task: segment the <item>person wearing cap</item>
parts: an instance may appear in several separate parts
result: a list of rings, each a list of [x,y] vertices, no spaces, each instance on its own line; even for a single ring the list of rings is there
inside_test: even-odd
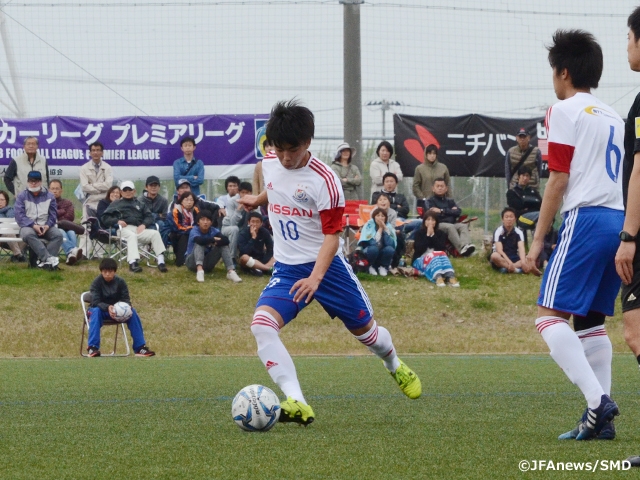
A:
[[[166,273],[167,269],[163,253],[166,249],[158,231],[148,228],[154,225],[154,218],[148,206],[135,197],[135,184],[131,181],[123,181],[120,186],[122,198],[118,201],[110,203],[102,217],[103,226],[108,228],[115,227],[120,227],[120,235],[127,243],[127,259],[131,271],[136,273],[143,270],[139,265],[140,255],[138,249],[139,245],[150,244],[157,258],[159,272]]]
[[[425,147],[424,154],[424,162],[415,169],[412,186],[412,191],[417,200],[416,206],[423,209],[423,215],[426,210],[426,201],[432,194],[433,185],[436,179],[443,178],[447,187],[447,192],[446,197],[450,199],[452,195],[449,190],[450,182],[450,174],[447,166],[439,162],[437,157],[438,151],[438,147],[434,144],[430,144]]]
[[[331,165],[332,170],[337,174],[341,181],[345,197],[345,200],[359,200],[357,188],[362,182],[362,176],[357,166],[351,163],[356,152],[356,148],[350,147],[348,143],[344,142],[337,147],[337,152]]]
[[[59,262],[58,254],[64,239],[63,235],[57,227],[57,205],[54,195],[42,186],[42,175],[40,171],[34,170],[27,173],[27,188],[18,194],[14,207],[15,220],[20,228],[20,237],[37,255],[37,267],[50,270],[57,269]]]
[[[24,152],[11,160],[5,172],[4,178],[4,182],[8,190],[17,197],[19,193],[27,189],[27,174],[32,171],[40,171],[43,180],[45,178],[47,186],[49,182],[49,174],[47,161],[43,156],[38,153],[38,138],[31,136],[25,138],[23,145]]]
[[[196,143],[194,138],[190,137],[184,137],[181,141],[181,149],[184,156],[174,161],[173,166],[173,175],[176,189],[179,187],[181,178],[189,181],[192,192],[199,196],[200,194],[200,187],[204,182],[205,171],[203,162],[194,157],[194,152],[196,148]]]
[[[168,199],[159,194],[160,188],[160,179],[156,176],[149,176],[146,180],[145,185],[145,189],[139,199],[143,203],[147,205],[152,213],[158,230],[161,234],[165,246],[168,245],[168,236],[166,239],[163,234],[165,222],[167,218],[167,212],[169,203]]]
[[[531,188],[539,189],[540,183],[540,174],[542,170],[542,156],[539,148],[530,144],[531,137],[527,129],[523,127],[518,130],[516,138],[517,142],[516,146],[510,148],[505,155],[505,175],[508,189],[512,189],[518,182],[518,172],[520,167],[524,166],[529,168],[531,172],[531,178],[529,184]]]
[[[371,195],[377,191],[381,191],[383,187],[383,175],[388,172],[395,173],[399,182],[404,178],[399,163],[392,159],[394,151],[393,147],[390,142],[386,141],[381,141],[376,150],[377,158],[372,161],[370,167],[370,174],[372,182],[371,189]]]

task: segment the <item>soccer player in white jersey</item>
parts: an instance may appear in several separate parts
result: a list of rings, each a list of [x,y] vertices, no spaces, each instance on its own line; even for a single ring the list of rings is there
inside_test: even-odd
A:
[[[534,238],[523,269],[540,275],[534,263],[543,247],[543,240],[561,203],[563,220],[557,245],[545,270],[539,294],[536,327],[549,347],[551,356],[586,397],[587,407],[577,427],[558,438],[587,440],[593,438],[612,439],[615,435],[612,420],[619,413],[617,404],[610,398],[612,346],[604,328],[605,316],[613,316],[615,300],[620,287],[614,261],[623,222],[621,163],[623,152],[624,123],[616,112],[591,94],[591,88],[597,88],[603,68],[602,50],[592,35],[580,30],[558,31],[554,34],[548,57],[553,71],[553,83],[558,102],[550,108],[547,114],[549,180],[546,187]],[[572,315],[575,333],[568,324]]]
[[[266,132],[267,138],[275,148],[276,158],[264,157],[263,164],[265,191],[257,196],[245,196],[240,202],[251,208],[268,204],[269,219],[274,233],[274,256],[276,261],[271,279],[258,300],[251,327],[257,343],[259,356],[271,377],[287,397],[281,404],[280,421],[307,425],[315,419],[315,414],[303,395],[292,359],[279,337],[279,331],[315,298],[332,318],[338,317],[355,337],[381,359],[403,392],[411,399],[419,398],[422,386],[417,375],[398,358],[389,332],[374,321],[372,308],[366,293],[341,252],[342,240],[340,236],[345,201],[340,180],[332,170],[307,150],[314,135],[314,117],[311,111],[294,101],[277,103],[272,109]]]

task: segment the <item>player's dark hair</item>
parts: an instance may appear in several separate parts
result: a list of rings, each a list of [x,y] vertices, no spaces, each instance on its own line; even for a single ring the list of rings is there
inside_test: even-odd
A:
[[[446,186],[446,181],[444,177],[439,177],[435,179],[434,178],[433,184],[434,186],[436,182],[444,182]]]
[[[636,42],[640,39],[640,6],[635,8],[633,12],[628,17],[627,25],[634,35]]]
[[[427,154],[433,152],[438,153],[438,149],[436,145],[435,144],[431,144],[425,147],[425,154]]]
[[[516,218],[517,218],[516,210],[510,207],[506,207],[502,210],[501,214],[501,218],[504,218],[505,213],[509,212],[513,213]]]
[[[382,178],[384,184],[385,179],[389,177],[393,178],[394,179],[396,183],[398,183],[398,179],[397,175],[391,172],[388,172],[384,174]]]
[[[257,211],[253,211],[249,213],[247,222],[248,221],[252,218],[256,218],[260,219],[261,222],[263,222],[263,218],[261,213]]]
[[[425,221],[427,218],[431,218],[435,220],[435,226],[434,230],[437,230],[440,223],[438,216],[439,215],[434,212],[430,211],[426,211],[423,215],[422,218],[421,229],[426,231]]]
[[[568,71],[573,87],[580,89],[591,88],[597,88],[603,69],[603,54],[600,46],[593,35],[583,30],[564,30],[558,29],[552,37],[552,45],[548,46],[548,59],[551,66],[555,71],[556,75],[560,74],[564,69]]]
[[[57,179],[54,179],[49,182],[49,187],[50,187],[52,183],[57,183],[59,184],[61,189],[63,188],[62,183],[61,181]]]
[[[99,265],[99,269],[101,272],[104,271],[112,271],[116,272],[118,267],[118,264],[116,260],[112,258],[103,258],[100,263]]]
[[[247,191],[252,193],[253,191],[252,184],[249,182],[240,182],[239,185],[239,191]]]
[[[180,144],[181,148],[184,144],[184,143],[191,142],[194,147],[196,146],[196,142],[194,138],[189,136],[185,136],[187,137],[182,138],[180,142]]]
[[[225,180],[225,190],[226,192],[229,183],[234,183],[239,186],[240,182],[240,179],[236,176],[232,176],[234,175],[227,177]]]
[[[100,151],[104,151],[104,146],[101,142],[97,141],[96,141],[89,145],[89,147],[90,151],[92,147],[98,147],[102,150]]]
[[[313,113],[306,107],[300,105],[298,101],[293,99],[288,101],[282,101],[275,104],[271,111],[266,130],[266,136],[269,143],[282,150],[285,146],[295,148],[311,140],[314,136],[315,126]]]
[[[380,156],[379,155],[379,151],[381,147],[385,147],[390,153],[390,157],[393,156],[394,150],[394,149],[390,142],[389,142],[385,140],[380,142],[376,149],[376,155]]]

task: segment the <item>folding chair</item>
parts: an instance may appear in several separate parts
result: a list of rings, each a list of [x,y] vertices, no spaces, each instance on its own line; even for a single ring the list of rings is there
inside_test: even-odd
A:
[[[121,244],[117,236],[113,234],[111,230],[103,227],[98,218],[96,210],[90,207],[86,207],[88,218],[83,224],[85,227],[85,234],[87,237],[87,245],[90,245],[87,255],[88,259],[98,258],[106,256],[120,261],[122,256],[126,254],[126,246]]]
[[[103,327],[108,326],[115,326],[115,336],[113,346],[113,351],[109,354],[102,354],[102,356],[123,357],[130,355],[130,348],[125,328],[125,323],[120,323],[110,319],[108,319],[103,322]],[[91,293],[89,291],[81,293],[80,300],[83,313],[83,320],[82,333],[80,347],[80,354],[84,357],[88,357],[86,350],[87,346],[85,342],[85,330],[88,341],[89,322],[90,322],[88,309],[91,303]],[[126,352],[127,353],[117,353],[117,348],[118,336],[121,328]]]
[[[349,255],[352,249],[351,244],[355,237],[353,233],[359,229],[358,221],[359,215],[359,206],[369,203],[365,200],[345,200],[345,207],[342,222],[344,243],[343,248],[345,255]]]

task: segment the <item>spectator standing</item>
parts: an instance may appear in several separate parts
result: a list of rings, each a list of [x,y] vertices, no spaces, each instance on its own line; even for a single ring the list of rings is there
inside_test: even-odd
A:
[[[80,167],[80,183],[82,191],[85,195],[84,206],[96,209],[100,200],[103,199],[105,194],[113,185],[113,178],[112,167],[107,163],[102,160],[104,147],[101,142],[95,142],[90,145],[90,152],[91,160]],[[84,221],[87,217],[85,208],[82,219]]]
[[[9,194],[5,191],[0,190],[0,218],[14,218],[14,207],[9,205]],[[26,260],[23,253],[24,243],[20,242],[15,242],[6,242],[12,252],[11,262],[25,262]]]
[[[497,269],[502,273],[522,273],[522,266],[525,258],[524,235],[521,229],[516,226],[516,213],[512,208],[508,207],[502,211],[502,225],[495,230],[493,237],[493,248],[489,259],[493,268]]]
[[[42,186],[42,175],[40,171],[34,170],[27,174],[27,188],[17,195],[14,210],[16,222],[20,228],[20,237],[35,253],[38,257],[37,266],[44,269],[51,270],[57,269],[59,262],[58,254],[63,242],[63,235],[56,226],[57,216],[57,207],[54,195]],[[47,240],[46,246],[43,240]]]
[[[437,214],[439,222],[439,229],[444,231],[450,241],[461,256],[471,256],[475,250],[475,246],[470,242],[469,224],[456,222],[458,218],[461,214],[461,210],[453,199],[446,197],[448,189],[444,178],[437,178],[434,182],[432,191],[433,195],[427,199],[426,206],[428,210]]]
[[[205,171],[203,162],[194,157],[194,152],[196,148],[196,143],[194,138],[190,137],[184,137],[181,141],[181,149],[184,156],[174,161],[173,166],[173,176],[176,189],[178,189],[181,179],[185,179],[189,181],[191,191],[198,196],[200,195],[200,187],[204,182]]]
[[[350,147],[348,143],[344,142],[337,147],[337,152],[331,165],[332,170],[337,174],[341,181],[345,197],[345,200],[359,200],[357,188],[362,182],[362,176],[357,166],[351,163],[353,156],[356,152],[356,148]]]
[[[131,181],[123,181],[120,186],[122,198],[110,204],[103,215],[103,226],[110,228],[121,226],[120,235],[127,243],[127,260],[131,271],[137,273],[143,271],[138,263],[140,256],[138,249],[139,245],[150,244],[157,257],[158,270],[167,273],[163,252],[166,250],[158,231],[148,228],[154,225],[153,216],[149,208],[135,197],[135,184]]]
[[[377,158],[372,161],[370,167],[370,174],[372,182],[371,191],[371,195],[372,197],[374,192],[381,191],[383,187],[383,174],[390,172],[396,174],[399,183],[404,178],[399,164],[391,158],[394,152],[393,146],[387,141],[381,141],[376,150]]]
[[[77,234],[84,234],[84,228],[79,225],[75,224],[75,213],[73,203],[69,200],[62,198],[63,189],[61,181],[55,179],[50,181],[49,186],[49,191],[53,194],[56,201],[57,211],[57,222],[58,228],[63,236],[62,248],[65,253],[67,265],[74,265],[77,261],[81,260],[83,254],[82,249],[77,248]]]
[[[29,172],[34,171],[40,172],[42,179],[46,179],[46,183],[48,186],[49,178],[49,172],[47,160],[43,156],[38,153],[38,138],[31,136],[25,138],[23,145],[24,152],[11,160],[5,172],[4,181],[7,188],[15,197],[27,188],[27,177]]]
[[[100,347],[101,328],[105,320],[116,318],[114,305],[119,302],[125,302],[131,306],[131,302],[128,287],[124,279],[116,275],[118,264],[113,258],[106,258],[101,260],[99,267],[100,275],[95,278],[90,287],[92,301],[88,310],[89,320],[88,346],[87,351],[89,357],[97,357],[101,356]],[[135,356],[144,357],[150,357],[156,355],[146,344],[142,327],[141,321],[136,310],[132,307],[132,315],[126,322],[131,335]]]
[[[424,162],[415,169],[412,187],[413,193],[417,200],[417,207],[421,208],[426,212],[426,199],[432,195],[432,190],[435,180],[439,178],[443,178],[447,188],[447,197],[452,197],[448,189],[450,185],[450,175],[447,166],[439,162],[437,158],[438,149],[436,145],[430,144],[425,148],[424,155]]]
[[[531,175],[529,186],[539,190],[540,184],[540,176],[542,169],[542,158],[540,149],[530,144],[530,136],[527,130],[523,127],[518,130],[516,139],[517,145],[509,149],[505,156],[505,175],[508,189],[512,189],[518,182],[519,172],[519,168],[523,166],[529,168]]]

